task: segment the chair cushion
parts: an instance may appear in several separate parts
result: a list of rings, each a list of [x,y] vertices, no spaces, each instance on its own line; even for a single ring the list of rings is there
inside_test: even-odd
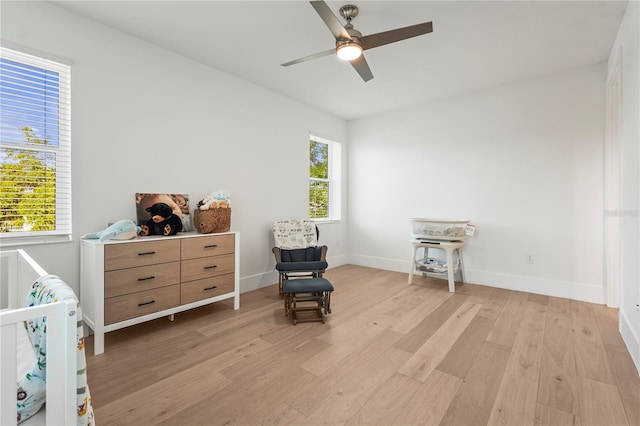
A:
[[[307,262],[281,262],[276,264],[276,269],[281,272],[288,272],[323,271],[328,268],[328,263],[325,261],[311,261]]]
[[[334,287],[327,279],[321,278],[313,278],[311,279],[306,279],[284,280],[282,284],[283,293],[312,293],[328,291],[334,291]]]
[[[299,262],[320,261],[322,248],[320,247],[311,247],[304,249],[284,250],[280,250],[280,253],[282,262]]]

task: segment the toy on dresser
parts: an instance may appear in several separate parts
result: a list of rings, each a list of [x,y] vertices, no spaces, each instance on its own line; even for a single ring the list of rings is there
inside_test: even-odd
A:
[[[151,216],[147,222],[141,226],[140,236],[157,235],[163,235],[165,236],[174,235],[182,230],[182,221],[178,216],[174,214],[170,206],[164,203],[157,203],[145,209]]]
[[[229,231],[231,219],[231,202],[229,192],[222,190],[217,190],[212,193],[198,202],[194,214],[194,225],[197,230],[202,233],[216,233]]]
[[[197,208],[200,210],[208,210],[214,208],[230,208],[231,206],[230,196],[228,192],[223,190],[218,190],[209,195],[197,203]]]
[[[141,230],[141,227],[137,226],[132,220],[120,220],[110,225],[106,229],[97,232],[84,234],[81,238],[86,239],[97,239],[101,242],[112,239],[117,240],[126,240],[134,238]]]

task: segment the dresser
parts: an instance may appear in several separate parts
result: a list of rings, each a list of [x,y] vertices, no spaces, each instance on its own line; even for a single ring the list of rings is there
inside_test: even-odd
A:
[[[227,299],[234,299],[234,309],[239,309],[239,233],[202,234],[189,232],[167,237],[163,236],[140,237],[130,240],[100,242],[96,240],[81,240],[81,275],[80,296],[84,322],[94,332],[94,354],[104,353],[104,333],[166,316],[173,321],[175,313]]]

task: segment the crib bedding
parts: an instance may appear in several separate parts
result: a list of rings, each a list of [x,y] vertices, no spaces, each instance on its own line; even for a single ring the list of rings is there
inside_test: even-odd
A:
[[[45,401],[46,383],[46,317],[25,322],[25,329],[32,355],[29,355],[29,348],[19,348],[25,344],[18,344],[20,365],[19,369],[27,372],[18,377],[17,393],[18,423],[30,418],[39,411]],[[32,286],[26,300],[26,306],[41,305],[71,298],[76,302],[78,327],[77,332],[77,391],[76,395],[77,419],[77,425],[85,426],[94,424],[94,418],[89,389],[87,384],[81,309],[76,296],[72,289],[58,277],[53,275],[47,275],[38,279]],[[24,351],[24,361],[21,355]]]
[[[33,367],[38,362],[32,345],[30,341],[25,327],[17,327],[16,331],[17,337],[17,345],[16,349],[17,355],[17,374],[16,383],[19,383]],[[44,412],[46,410],[41,410],[30,417],[24,419],[20,426],[30,426],[45,425],[46,422]]]

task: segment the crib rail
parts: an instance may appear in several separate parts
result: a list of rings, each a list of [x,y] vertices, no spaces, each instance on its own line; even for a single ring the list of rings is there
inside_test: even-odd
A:
[[[77,301],[70,299],[32,307],[16,308],[21,290],[17,284],[26,282],[26,286],[47,273],[21,250],[0,253],[8,262],[7,279],[9,283],[9,307],[13,309],[0,310],[0,374],[0,425],[16,425],[17,409],[16,403],[17,339],[17,327],[23,327],[24,321],[47,316],[47,361],[48,367],[46,373],[46,425],[75,425],[77,420],[75,393],[68,390],[76,388],[77,357],[76,359]]]
[[[7,288],[2,290],[7,290],[7,300],[0,304],[0,307],[14,309],[22,307],[24,303],[30,284],[34,282],[39,278],[48,274],[45,270],[23,250],[19,249],[18,250],[0,251],[0,261],[3,267],[2,281],[6,280]]]

